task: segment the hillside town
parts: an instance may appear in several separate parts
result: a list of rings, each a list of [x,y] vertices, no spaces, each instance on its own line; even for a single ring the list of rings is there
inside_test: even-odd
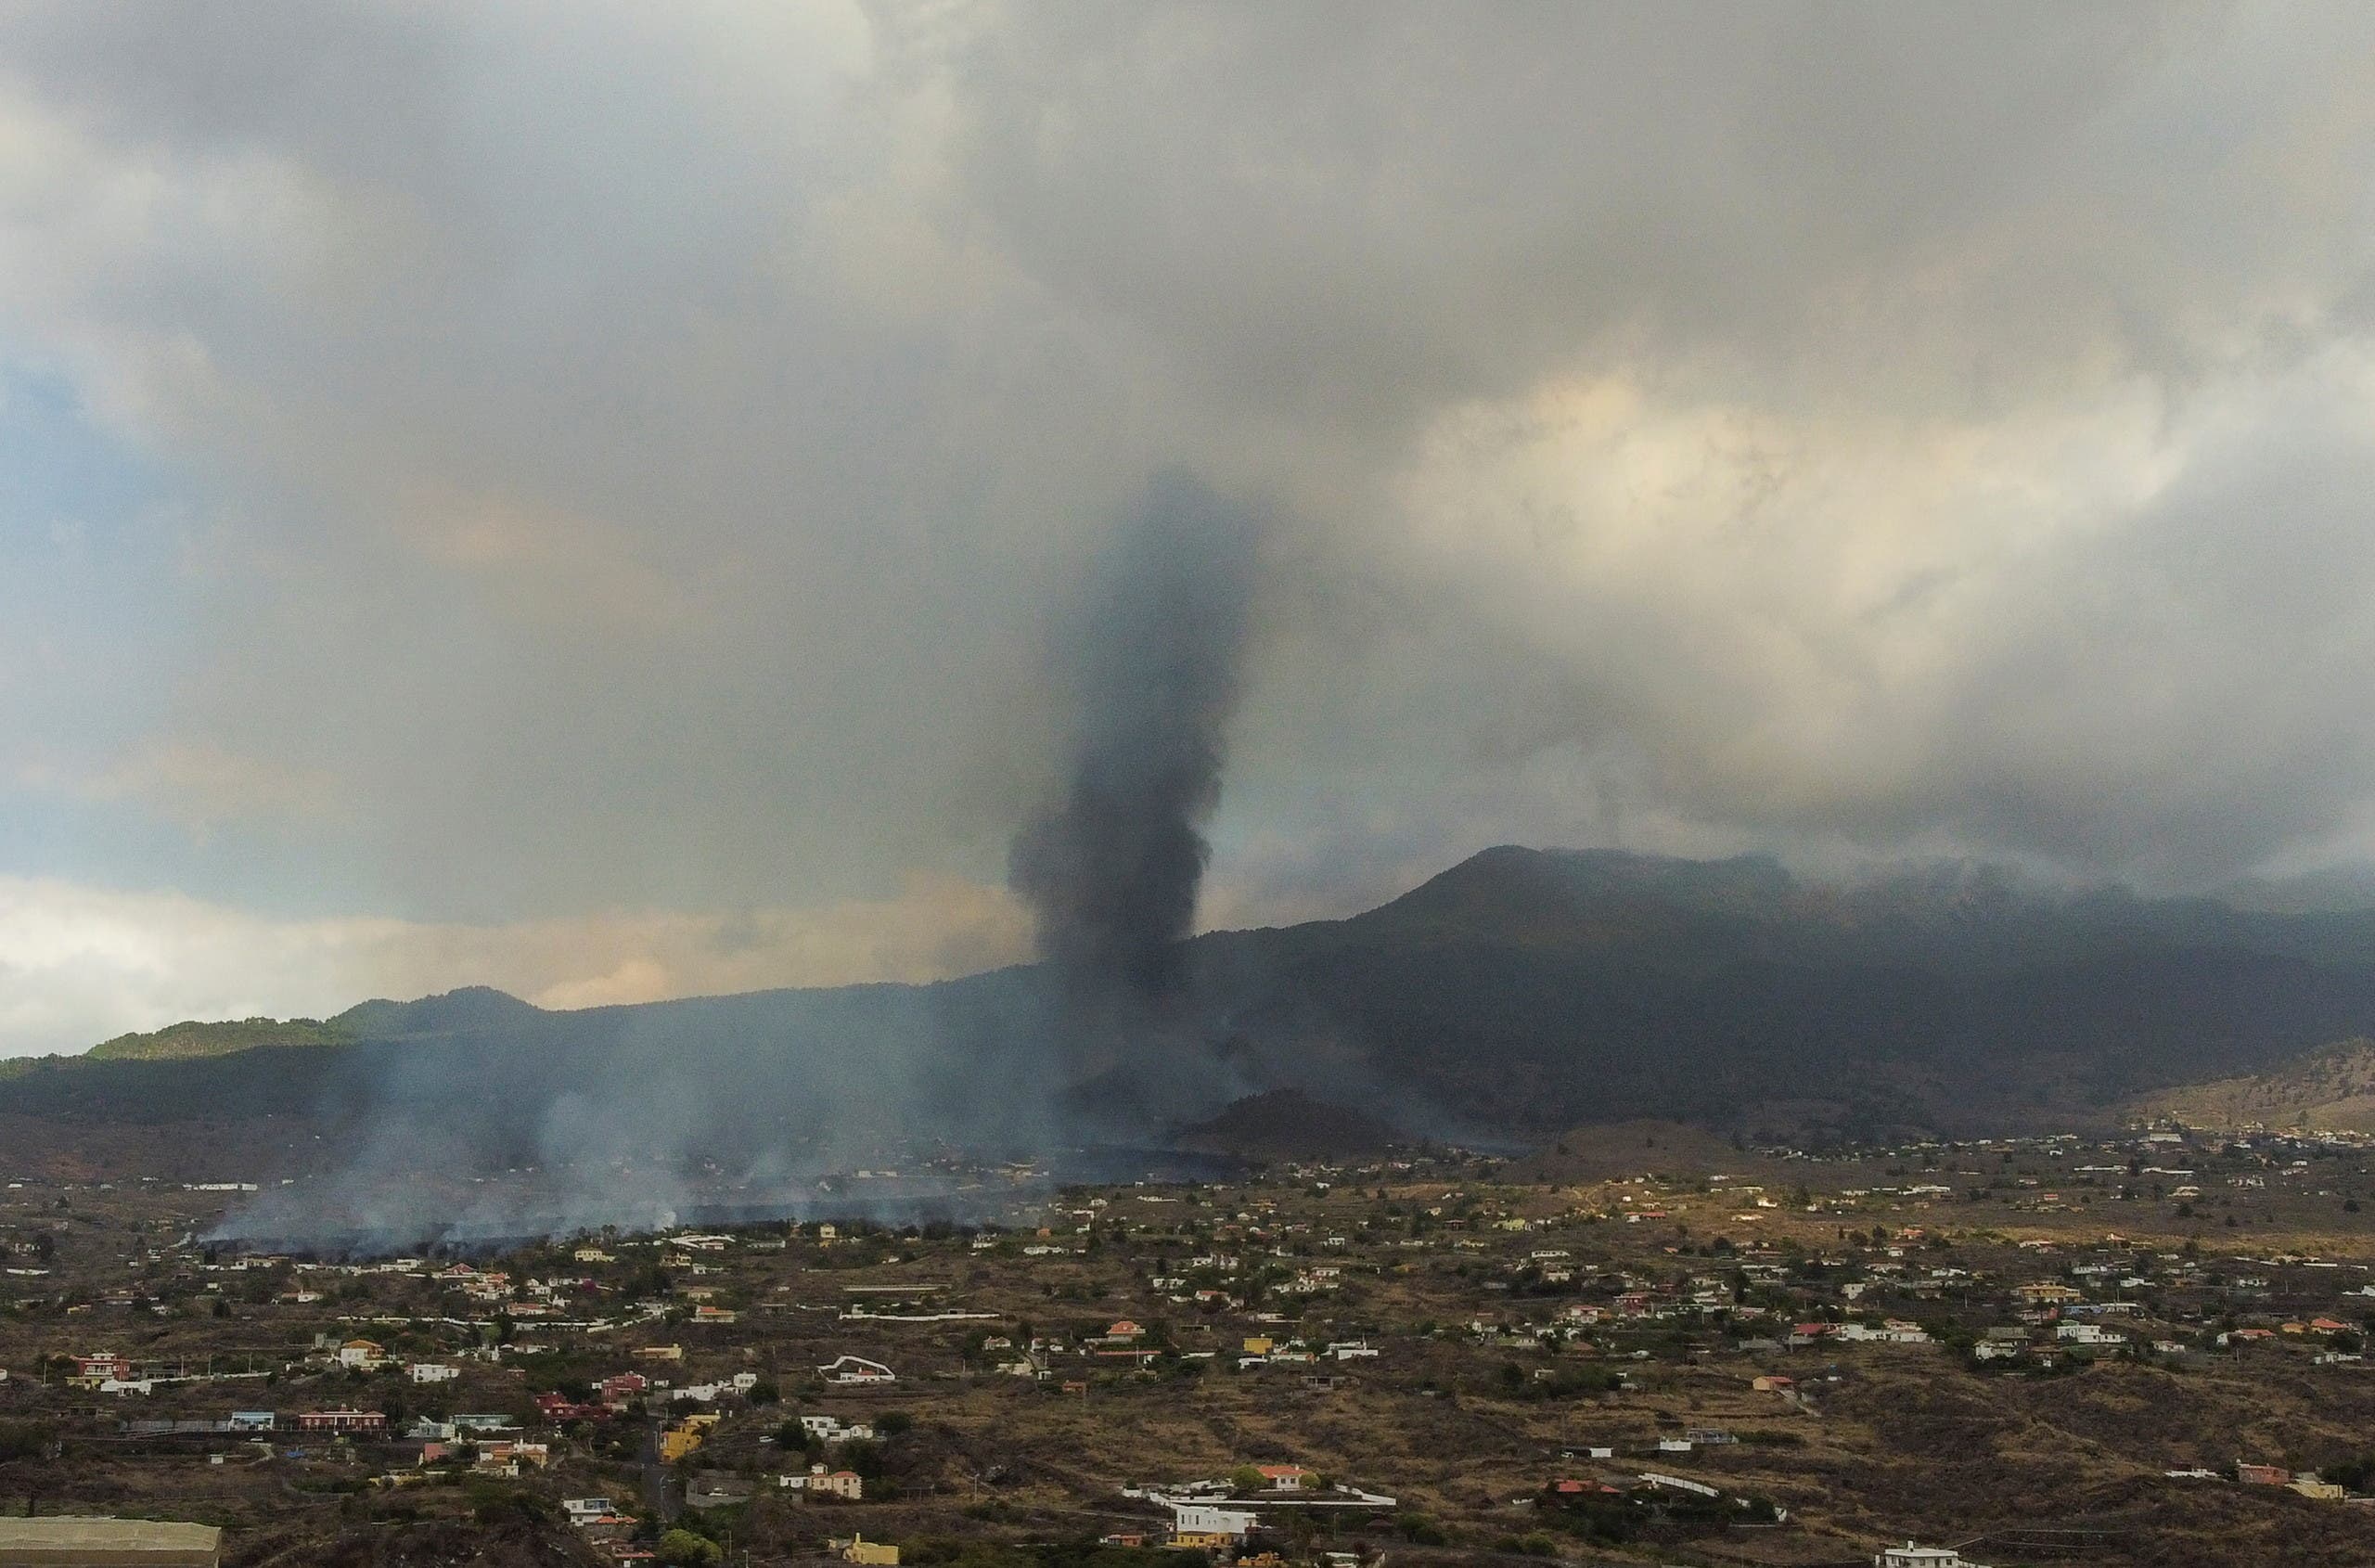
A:
[[[581,1562],[972,1562],[986,1541],[1023,1561],[1356,1564],[1528,1559],[1620,1563],[2180,1563],[2202,1529],[2285,1538],[2293,1562],[2363,1561],[2375,1538],[2374,1241],[2356,1219],[2375,1189],[2361,1139],[2135,1128],[2123,1135],[1832,1149],[1734,1148],[1684,1128],[1606,1128],[1521,1162],[1441,1149],[1246,1169],[1236,1179],[1074,1188],[1021,1199],[996,1221],[892,1224],[850,1216],[573,1237],[471,1254],[301,1255],[202,1239],[243,1183],[9,1178],[0,1195],[0,1511],[179,1519],[222,1529],[226,1563],[292,1562],[357,1529],[468,1525],[544,1537]]]

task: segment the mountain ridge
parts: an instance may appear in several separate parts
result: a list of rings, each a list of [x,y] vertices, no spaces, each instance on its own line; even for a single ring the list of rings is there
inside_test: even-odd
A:
[[[1291,1088],[1374,1121],[1432,1136],[1566,1128],[1587,1121],[1665,1118],[1753,1130],[1857,1133],[2112,1115],[2142,1092],[2256,1071],[2333,1039],[2375,1033],[2375,911],[2282,914],[2105,889],[2044,890],[1971,864],[1915,867],[1852,884],[1804,880],[1764,855],[1709,861],[1496,845],[1373,908],[1339,920],[1200,935],[1183,945],[1188,988],[1158,1056],[1190,1099],[1165,1118],[1175,1126],[1208,1119],[1231,1099]],[[352,1040],[272,1052],[272,1072],[231,1053],[183,1062],[72,1058],[0,1082],[0,1108],[96,1117],[202,1105],[228,1114],[254,1095],[289,1114],[434,1120],[442,1135],[518,1148],[496,1109],[531,1123],[581,1115],[578,1099],[612,1098],[703,1120],[725,1144],[785,1125],[819,1138],[817,1107],[857,1097],[915,1133],[961,1137],[998,1121],[1043,1128],[1047,1086],[1095,1079],[1049,1052],[1057,1002],[1045,970],[1021,965],[931,983],[777,990],[554,1012],[482,986],[405,1002],[366,1001],[329,1021]]]

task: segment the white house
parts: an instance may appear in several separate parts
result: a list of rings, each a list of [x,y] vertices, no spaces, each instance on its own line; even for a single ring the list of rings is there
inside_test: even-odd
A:
[[[822,1465],[813,1465],[804,1489],[812,1496],[819,1495],[835,1496],[850,1501],[861,1500],[863,1496],[863,1481],[855,1472],[846,1470],[827,1472]]]
[[[2064,1321],[2056,1327],[2057,1338],[2075,1344],[2094,1346],[2118,1346],[2127,1343],[2125,1336],[2114,1330],[2107,1330],[2096,1323]]]
[[[412,1382],[425,1384],[452,1381],[458,1378],[460,1369],[450,1365],[431,1362],[417,1362],[409,1365],[407,1370]]]
[[[1173,1502],[1174,1532],[1179,1535],[1220,1535],[1241,1537],[1253,1528],[1259,1517],[1255,1511],[1203,1503]]]
[[[884,1364],[844,1354],[832,1363],[817,1368],[818,1372],[828,1382],[841,1385],[884,1383],[895,1381],[895,1374]]]
[[[1904,1547],[1886,1549],[1873,1558],[1874,1568],[1986,1568],[1962,1557],[1957,1549],[1946,1548],[1923,1548],[1907,1541]]]

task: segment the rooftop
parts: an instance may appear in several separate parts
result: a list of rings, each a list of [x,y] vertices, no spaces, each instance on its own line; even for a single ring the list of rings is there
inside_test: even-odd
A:
[[[186,1523],[68,1516],[0,1519],[0,1564],[9,1568],[116,1568],[120,1565],[156,1565],[160,1568],[213,1568],[219,1560],[221,1530],[213,1526]]]

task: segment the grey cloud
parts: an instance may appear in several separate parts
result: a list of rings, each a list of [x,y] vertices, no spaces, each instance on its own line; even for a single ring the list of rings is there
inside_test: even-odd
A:
[[[2363,811],[2375,768],[2375,735],[2357,715],[2375,679],[2375,632],[2365,613],[2375,595],[2375,456],[2361,418],[2305,397],[2281,404],[2240,438],[2217,442],[2150,507],[2019,581],[1986,652],[1967,675],[1938,771],[1942,797],[1966,780],[1970,813],[1999,839],[2153,880],[2196,886],[2247,872],[2290,843],[2329,833]]]
[[[1098,17],[1033,9],[982,31],[958,77],[969,185],[1035,274],[1141,328],[1189,373],[1264,410],[1311,418],[1421,418],[1445,399],[1510,393],[1586,353],[1808,356],[1816,377],[1876,345],[1836,341],[1842,307],[1896,315],[1882,329],[1912,338],[1936,315],[2077,315],[2106,330],[2132,305],[2155,314],[2162,275],[2202,234],[2160,232],[2158,206],[2193,184],[2207,196],[2250,131],[2213,117],[2261,109],[2244,74],[2196,86],[2193,166],[2145,163],[2136,142],[2171,131],[2160,74],[2240,42],[2201,8],[1893,6],[1881,13],[1713,6],[1519,9],[1322,5],[1262,20],[1226,7],[1139,8]],[[2074,300],[2050,297],[2102,242],[2075,225],[2108,198],[2125,247]]]
[[[1148,475],[1169,464],[1277,502],[1216,834],[1219,884],[1246,918],[1365,894],[1439,855],[1515,836],[1710,845],[1923,842],[2183,880],[2335,837],[2364,809],[2353,490],[2369,444],[2348,418],[2297,442],[2272,408],[2365,333],[2368,17],[2341,6],[2268,16],[2213,6],[1355,6],[825,8],[255,7],[113,17],[71,5],[12,12],[0,50],[6,108],[82,160],[71,191],[13,165],[0,192],[0,305],[12,338],[75,366],[109,415],[182,468],[217,532],[172,741],[226,756],[289,757],[337,792],[317,822],[210,841],[220,887],[339,887],[353,904],[479,920],[627,903],[704,908],[877,895],[915,867],[995,880],[1007,838],[1060,766],[1063,703],[1038,680],[1040,636]],[[1620,382],[1678,433],[1623,495],[1513,465],[1568,438],[1539,399]],[[1918,475],[1835,527],[1837,473],[1888,458],[1893,419],[1945,455],[1996,441],[1957,500]],[[2174,489],[2099,483],[2068,456],[2101,407],[2156,399],[2168,433],[2119,459],[2182,471]],[[1711,473],[1663,556],[1624,532]],[[2229,433],[2195,411],[2228,396],[2256,404]],[[2007,500],[2032,462],[2061,488]],[[1762,456],[1733,434],[1783,426]]]

